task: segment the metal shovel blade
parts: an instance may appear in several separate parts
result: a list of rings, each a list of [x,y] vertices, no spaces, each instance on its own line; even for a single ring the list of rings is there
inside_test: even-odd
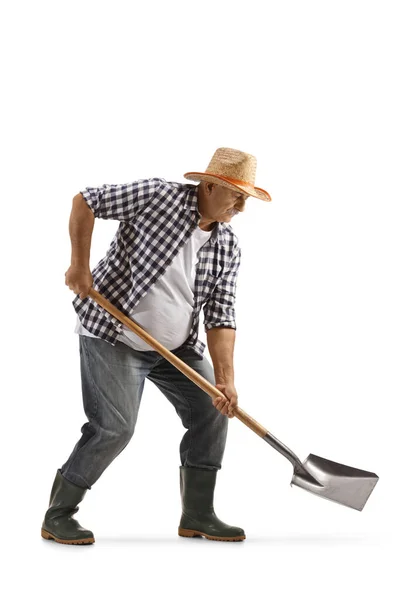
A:
[[[327,499],[360,511],[362,510],[373,490],[378,480],[378,476],[374,473],[351,467],[311,454],[310,454],[304,463],[294,454],[294,452],[269,432],[264,430],[263,439],[276,450],[291,462],[294,468],[294,473],[291,483],[305,490]]]
[[[370,472],[347,466],[312,454],[311,453],[303,464],[302,462],[302,468],[295,467],[294,474],[291,483],[319,496],[360,511],[362,510],[374,488],[379,478],[375,473]]]

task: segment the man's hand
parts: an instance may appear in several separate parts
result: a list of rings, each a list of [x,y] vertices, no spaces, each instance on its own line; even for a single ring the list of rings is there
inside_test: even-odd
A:
[[[230,382],[222,383],[218,383],[214,386],[220,390],[228,400],[226,401],[223,397],[218,397],[213,400],[213,405],[223,414],[228,416],[229,419],[234,417],[233,411],[238,405],[238,395],[235,388],[233,381]]]
[[[77,294],[79,294],[81,299],[83,299],[88,296],[90,289],[93,285],[93,278],[89,267],[71,265],[65,274],[65,284],[72,290]]]

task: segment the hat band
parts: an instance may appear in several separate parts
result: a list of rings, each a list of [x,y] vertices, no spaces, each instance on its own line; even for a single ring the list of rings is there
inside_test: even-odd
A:
[[[228,178],[218,174],[211,173],[207,171],[206,174],[212,176],[223,179],[227,182],[232,183],[238,185],[242,185],[249,186],[253,188],[254,188],[254,185],[250,182],[247,181],[230,178]]]

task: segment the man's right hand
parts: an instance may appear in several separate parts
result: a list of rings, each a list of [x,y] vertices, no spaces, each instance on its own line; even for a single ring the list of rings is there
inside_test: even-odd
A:
[[[75,266],[71,265],[65,274],[65,284],[72,290],[77,294],[79,294],[81,300],[88,296],[90,289],[93,285],[93,278],[89,267]]]

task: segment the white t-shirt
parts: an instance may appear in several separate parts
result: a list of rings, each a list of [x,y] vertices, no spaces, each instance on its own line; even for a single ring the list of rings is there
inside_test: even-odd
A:
[[[204,231],[198,226],[169,265],[164,273],[148,290],[135,307],[132,313],[127,315],[132,319],[166,348],[172,350],[179,347],[187,338],[191,329],[194,300],[194,287],[196,267],[198,260],[197,254],[199,250],[212,235],[212,230]],[[124,325],[117,339],[136,350],[147,351],[155,349]],[[85,329],[77,318],[75,333],[92,337],[96,337]]]

